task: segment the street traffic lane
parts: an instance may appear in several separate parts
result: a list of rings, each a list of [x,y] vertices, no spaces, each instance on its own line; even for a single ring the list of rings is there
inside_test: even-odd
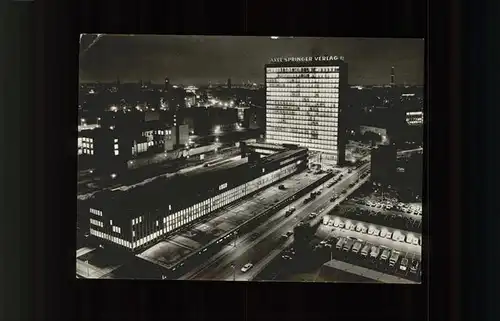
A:
[[[203,271],[196,276],[197,279],[206,279],[209,277],[213,279],[227,278],[228,273],[233,272],[231,265],[233,261],[236,269],[236,279],[244,279],[253,277],[251,272],[255,267],[246,273],[238,272],[244,264],[250,262],[254,265],[263,259],[268,257],[276,247],[287,245],[281,239],[281,235],[290,230],[303,219],[313,212],[319,212],[327,207],[332,207],[338,204],[328,202],[334,192],[338,192],[357,180],[360,174],[357,170],[352,173],[336,185],[331,188],[323,188],[323,193],[314,200],[307,204],[303,204],[304,199],[310,196],[308,195],[304,196],[291,205],[297,208],[295,213],[270,231],[266,233],[253,243],[254,245],[247,248],[240,252],[233,253],[216,267],[209,267],[213,271],[207,272]],[[360,170],[366,170],[367,166],[363,166]],[[218,266],[221,271],[216,271]],[[251,249],[255,246],[255,250]]]

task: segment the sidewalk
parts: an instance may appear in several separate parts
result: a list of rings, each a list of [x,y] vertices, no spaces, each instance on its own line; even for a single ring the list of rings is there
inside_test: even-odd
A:
[[[402,278],[395,276],[383,273],[373,270],[351,264],[344,262],[336,260],[332,260],[322,265],[325,267],[331,268],[354,274],[361,276],[384,283],[388,283],[411,284],[419,284],[419,283]]]

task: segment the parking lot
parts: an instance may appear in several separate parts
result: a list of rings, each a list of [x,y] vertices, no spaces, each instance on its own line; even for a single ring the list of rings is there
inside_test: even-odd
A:
[[[343,227],[337,227],[323,224],[319,226],[316,232],[316,236],[322,240],[331,235],[358,238],[380,245],[398,249],[402,251],[406,251],[420,255],[421,251],[421,236],[420,234],[397,230],[393,230],[383,227],[371,225],[363,230],[358,230],[358,228],[363,222],[350,221],[348,227],[344,224]],[[377,231],[378,229],[378,233],[366,233],[370,231],[370,229]]]
[[[415,216],[407,214],[399,213],[393,211],[383,210],[377,208],[371,209],[365,206],[360,206],[352,203],[352,201],[347,201],[335,209],[331,214],[335,216],[361,221],[371,224],[377,225],[400,230],[404,230],[416,233],[421,233],[422,229],[422,221],[421,216]]]
[[[319,257],[325,260],[334,259],[352,264],[358,266],[403,278],[416,282],[420,282],[421,278],[421,258],[419,247],[409,244],[367,235],[350,231],[346,233],[342,230],[333,227],[328,233],[328,228],[324,227],[317,233],[318,239],[312,244],[314,247],[313,251]]]

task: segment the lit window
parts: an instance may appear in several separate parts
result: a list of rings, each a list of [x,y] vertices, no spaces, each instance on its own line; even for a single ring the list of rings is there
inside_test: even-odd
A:
[[[118,138],[115,138],[114,141],[114,143],[117,143],[118,142]]]
[[[94,153],[93,149],[92,151],[91,149],[90,154],[93,155]]]
[[[110,225],[113,225],[113,223],[111,219],[110,221]]]
[[[118,156],[119,155],[119,151],[117,150],[115,150],[114,153],[115,156]]]
[[[114,144],[114,149],[119,149],[119,145],[118,144]]]

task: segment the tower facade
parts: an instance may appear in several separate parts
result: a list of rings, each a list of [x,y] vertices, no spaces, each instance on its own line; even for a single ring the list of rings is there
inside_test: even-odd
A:
[[[341,56],[320,56],[318,57],[274,58],[265,66],[266,82],[266,141],[275,144],[296,144],[320,153],[322,159],[327,160],[334,165],[344,164],[345,158],[346,132],[343,117],[347,86],[347,65]]]

